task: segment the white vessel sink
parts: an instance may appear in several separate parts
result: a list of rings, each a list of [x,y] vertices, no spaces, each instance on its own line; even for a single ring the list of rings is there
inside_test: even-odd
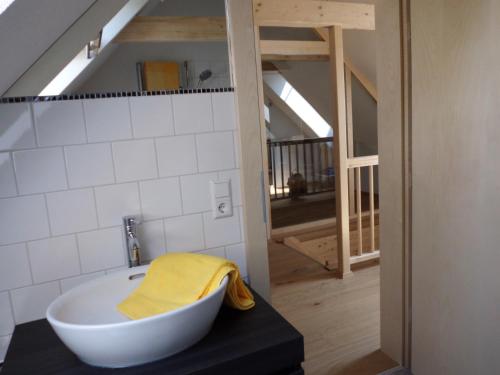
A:
[[[116,368],[137,365],[165,358],[190,347],[201,339],[209,332],[223,300],[227,283],[227,276],[218,289],[203,299],[174,311],[138,320],[130,320],[117,311],[116,305],[128,296],[142,281],[142,277],[130,277],[145,272],[149,266],[141,266],[111,274],[86,283],[71,290],[57,298],[47,309],[47,319],[59,337],[83,362],[95,366]]]

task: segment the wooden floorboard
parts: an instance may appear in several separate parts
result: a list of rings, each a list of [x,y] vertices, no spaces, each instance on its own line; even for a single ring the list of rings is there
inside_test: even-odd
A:
[[[380,304],[379,266],[370,266],[355,271],[352,277],[343,280],[335,279],[332,272],[326,270],[319,264],[280,243],[270,241],[269,252],[273,306],[304,335],[306,359],[303,366],[307,374],[315,374],[342,375],[346,374],[361,375],[373,375],[393,367],[397,364],[379,351],[380,343]]]

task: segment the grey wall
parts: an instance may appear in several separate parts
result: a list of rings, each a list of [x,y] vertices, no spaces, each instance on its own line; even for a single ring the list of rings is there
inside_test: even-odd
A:
[[[2,49],[2,56],[0,60],[0,95],[6,91],[51,45],[54,41],[64,33],[69,26],[74,22],[93,4],[95,0],[15,0],[0,16],[0,45]]]

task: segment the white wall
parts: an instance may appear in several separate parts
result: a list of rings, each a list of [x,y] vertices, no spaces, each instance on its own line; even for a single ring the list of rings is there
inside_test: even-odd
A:
[[[413,207],[412,224],[413,252],[412,370],[415,375],[431,375],[500,374],[500,282],[499,269],[500,176],[498,169],[500,134],[500,72],[498,65],[500,50],[498,39],[500,24],[496,15],[500,14],[500,2],[494,0],[472,1],[465,0],[445,1],[420,0],[411,2],[412,64],[412,111]]]
[[[199,74],[206,69],[212,70],[213,76],[200,87],[207,88],[230,87],[229,68],[227,42],[176,42],[174,43],[133,43],[119,44],[111,54],[90,77],[85,77],[85,82],[79,82],[77,87],[72,86],[68,92],[75,93],[124,91],[138,90],[136,67],[136,63],[151,60],[164,60],[177,62],[181,69],[181,85],[185,88],[196,88]],[[161,2],[153,1],[144,8],[140,15],[148,16],[225,16],[225,7],[224,0],[168,0]],[[183,62],[188,60],[190,80],[188,87],[185,82]]]
[[[241,202],[239,162],[237,158],[233,93],[208,93],[141,97],[56,101],[32,103],[0,104],[0,361],[2,360],[15,324],[42,318],[49,303],[63,292],[80,283],[126,266],[126,255],[122,237],[121,219],[126,215],[137,215],[143,218],[139,236],[144,259],[151,259],[168,251],[194,251],[224,256],[236,261],[246,277],[245,253],[241,221]],[[209,180],[231,179],[234,213],[232,217],[214,220],[210,211]]]

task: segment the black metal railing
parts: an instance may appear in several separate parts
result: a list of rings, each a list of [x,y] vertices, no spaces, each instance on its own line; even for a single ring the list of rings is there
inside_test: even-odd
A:
[[[333,155],[333,137],[326,137],[324,138],[318,138],[298,140],[276,141],[268,140],[267,145],[268,149],[270,192],[271,200],[290,198],[296,198],[302,195],[310,195],[334,190],[335,186],[334,178]]]

